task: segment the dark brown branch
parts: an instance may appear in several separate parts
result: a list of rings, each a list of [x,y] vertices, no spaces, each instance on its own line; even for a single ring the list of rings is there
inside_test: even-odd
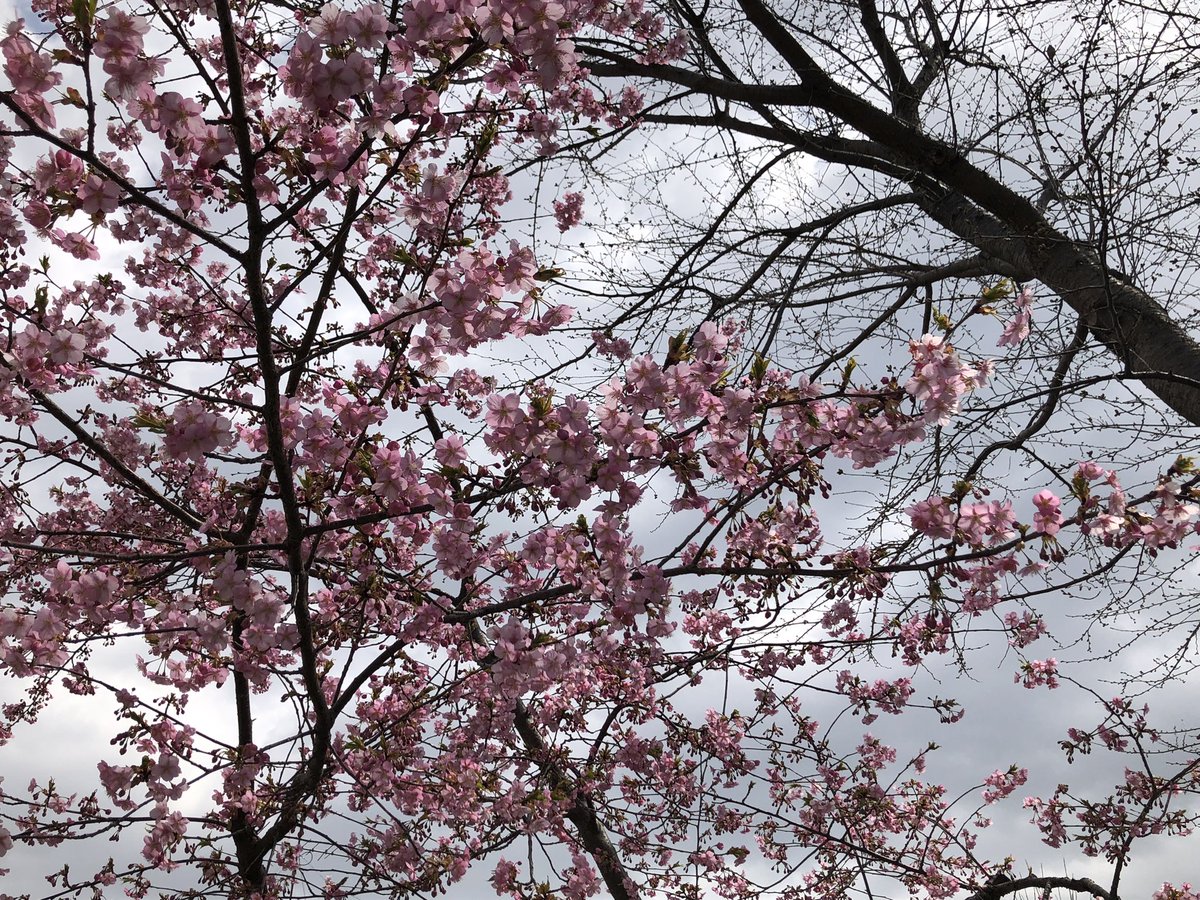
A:
[[[554,791],[574,799],[565,814],[575,827],[578,840],[594,861],[612,898],[616,900],[632,900],[633,895],[629,889],[632,882],[616,849],[604,828],[590,800],[577,786],[547,746],[523,702],[517,701],[514,711],[514,722],[518,735],[546,774]]]
[[[1050,224],[1035,204],[971,163],[962,152],[834,82],[762,0],[738,0],[747,18],[797,75],[797,84],[768,87],[772,100],[745,85],[670,66],[648,66],[628,61],[613,62],[606,50],[604,62],[593,67],[593,74],[651,78],[692,88],[717,99],[748,104],[805,105],[824,110],[869,140],[851,141],[799,131],[772,119],[765,122],[744,121],[726,112],[704,116],[655,116],[654,121],[671,121],[733,130],[795,146],[830,162],[869,168],[907,182],[924,195],[920,206],[947,230],[1031,279],[1037,279],[1054,291],[1085,320],[1092,334],[1120,360],[1125,372],[1168,373],[1178,379],[1143,375],[1145,386],[1188,422],[1200,425],[1200,346],[1152,297],[1130,282],[1114,277],[1096,247],[1071,239]]]
[[[1100,900],[1120,900],[1117,896],[1088,878],[1074,878],[1063,876],[1042,876],[1031,875],[998,884],[988,886],[969,896],[966,900],[996,900],[1023,890],[1036,889],[1066,890],[1088,894]]]
[[[860,20],[866,33],[882,64],[891,89],[891,101],[893,112],[900,118],[906,121],[915,121],[917,109],[913,87],[895,51],[885,33],[874,0],[859,0]]]

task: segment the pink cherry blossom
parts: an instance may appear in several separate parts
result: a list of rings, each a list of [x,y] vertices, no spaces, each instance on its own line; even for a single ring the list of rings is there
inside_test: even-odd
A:
[[[578,192],[571,192],[564,195],[562,199],[554,201],[554,211],[558,230],[565,232],[578,225],[582,220],[584,196]]]
[[[1007,322],[1002,334],[997,343],[1000,347],[1011,347],[1019,345],[1027,339],[1030,333],[1031,311],[1034,297],[1031,288],[1025,286],[1015,300],[1017,311],[1013,318]]]
[[[984,803],[993,804],[1009,795],[1028,780],[1028,770],[1013,766],[1006,770],[998,770],[994,772],[985,779],[986,788],[983,793]]]
[[[1053,689],[1059,686],[1057,659],[1049,658],[1041,661],[1036,660],[1023,663],[1021,667],[1021,672],[1014,676],[1014,682],[1022,684],[1027,690],[1042,686]]]
[[[953,536],[957,519],[957,515],[945,498],[934,497],[919,502],[905,510],[911,520],[913,528],[929,537],[947,539]]]
[[[198,401],[191,401],[176,405],[166,429],[165,444],[167,453],[173,457],[187,459],[197,462],[203,461],[206,455],[232,440],[231,421],[224,416],[211,411]]]
[[[1034,528],[1049,536],[1053,536],[1060,531],[1062,521],[1061,502],[1059,498],[1049,490],[1043,490],[1034,495],[1033,502],[1036,510],[1033,520]]]

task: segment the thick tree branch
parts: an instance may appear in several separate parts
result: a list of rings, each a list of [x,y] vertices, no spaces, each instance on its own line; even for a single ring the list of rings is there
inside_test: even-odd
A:
[[[786,85],[754,85],[718,78],[671,65],[638,63],[618,57],[607,51],[589,46],[587,67],[594,77],[642,77],[690,88],[703,95],[746,104],[770,104],[786,106],[814,106],[812,94],[802,87]]]
[[[1064,876],[1042,876],[1031,875],[986,887],[969,896],[966,900],[996,900],[1029,889],[1054,890],[1066,890],[1090,895],[1101,900],[1120,900],[1115,894],[1105,889],[1089,878],[1075,878]]]
[[[646,77],[688,87],[722,101],[821,108],[870,140],[856,141],[814,135],[772,122],[744,122],[727,112],[705,117],[676,116],[676,121],[729,129],[790,144],[829,161],[870,168],[908,182],[923,195],[919,206],[943,227],[980,250],[1057,292],[1084,320],[1092,334],[1117,357],[1126,373],[1138,373],[1149,390],[1189,423],[1200,425],[1200,345],[1148,294],[1129,281],[1114,276],[1096,248],[1070,238],[1051,225],[1035,204],[970,162],[957,148],[924,132],[897,115],[878,109],[854,92],[835,83],[762,0],[738,0],[748,19],[799,78],[796,85],[763,87],[765,94],[755,93],[749,86],[714,78],[672,66],[616,61],[610,52],[591,71],[598,76]],[[669,116],[657,115],[655,121],[672,121]]]
[[[523,703],[518,700],[514,710],[514,725],[527,749],[531,751],[547,776],[554,791],[573,798],[565,815],[575,827],[577,839],[595,863],[613,900],[632,900],[633,895],[630,890],[632,882],[590,799],[578,787],[559,762],[555,760]]]
[[[915,119],[917,109],[912,85],[894,49],[885,32],[874,0],[859,0],[860,20],[866,33],[882,64],[891,89],[891,100],[893,112],[902,119],[909,121]]]
[[[1150,296],[1134,284],[1109,271],[1092,249],[1060,235],[1050,242],[1041,235],[1028,235],[1013,231],[1002,221],[950,190],[925,188],[920,205],[935,221],[989,255],[1004,260],[1026,279],[1036,279],[1056,292],[1086,323],[1090,332],[1120,360],[1126,373],[1138,373],[1148,389],[1189,422],[1200,425],[1200,354],[1200,345]],[[1156,377],[1155,372],[1174,377]]]

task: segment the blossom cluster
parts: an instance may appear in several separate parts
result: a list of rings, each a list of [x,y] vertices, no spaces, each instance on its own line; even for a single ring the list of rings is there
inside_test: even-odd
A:
[[[946,424],[959,409],[964,396],[986,384],[994,365],[987,359],[968,366],[953,348],[941,336],[925,335],[918,341],[912,342],[913,376],[905,383],[905,390],[923,406],[924,422]]]

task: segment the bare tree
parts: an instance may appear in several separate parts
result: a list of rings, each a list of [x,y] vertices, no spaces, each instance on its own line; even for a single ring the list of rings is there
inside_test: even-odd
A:
[[[635,46],[604,37],[581,43],[593,77],[633,79],[649,93],[643,126],[666,126],[671,136],[660,148],[658,174],[678,180],[686,151],[728,173],[734,187],[717,184],[707,221],[682,221],[661,207],[649,253],[658,259],[657,280],[635,292],[636,303],[618,318],[628,322],[663,304],[705,297],[710,315],[754,307],[764,349],[785,343],[819,374],[849,353],[864,324],[877,333],[915,305],[929,322],[934,306],[958,299],[958,315],[979,310],[979,281],[1003,277],[1042,284],[1063,304],[1042,317],[1041,332],[1056,335],[1058,353],[1076,353],[1075,319],[1109,355],[1106,370],[1112,379],[1140,381],[1183,421],[1200,424],[1200,348],[1187,330],[1194,317],[1195,169],[1198,148],[1188,121],[1200,99],[1192,51],[1200,42],[1198,21],[1172,0],[1149,3],[881,3],[865,0],[813,4],[752,1],[695,4],[673,0],[660,5],[687,37],[687,50],[673,62],[647,62]],[[814,324],[831,310],[842,326],[837,337]],[[1044,386],[1052,380],[1054,361],[1044,360]],[[688,150],[669,156],[683,132]],[[715,176],[703,166],[696,184]]]

